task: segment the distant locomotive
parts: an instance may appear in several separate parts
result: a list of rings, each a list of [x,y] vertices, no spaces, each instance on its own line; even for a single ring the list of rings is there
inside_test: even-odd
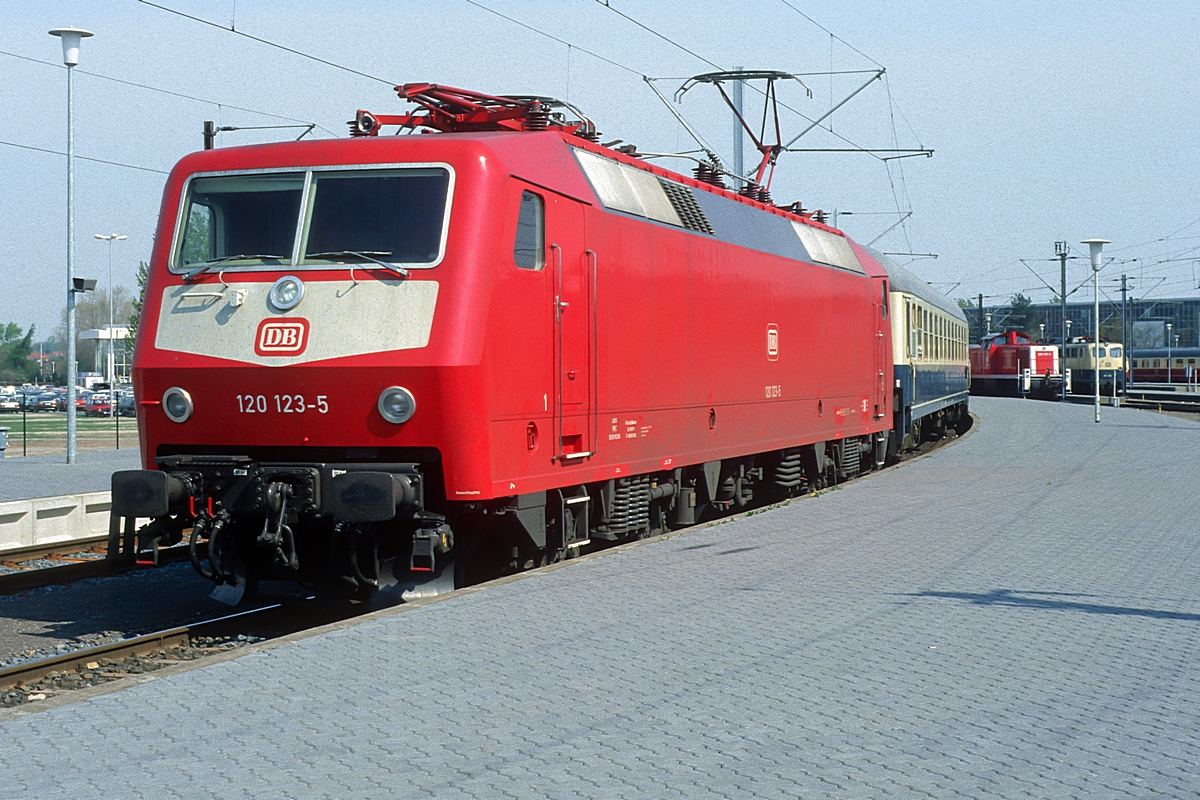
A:
[[[1123,346],[1118,342],[1113,343],[1101,338],[1099,348],[1086,337],[1073,337],[1063,348],[1063,362],[1070,375],[1070,392],[1081,394],[1093,394],[1095,390],[1096,372],[1098,366],[1101,394],[1108,395],[1122,391],[1124,387]]]
[[[1037,344],[1025,333],[1013,330],[985,336],[980,344],[970,346],[971,378],[971,393],[979,395],[1019,396],[1054,396],[1062,391],[1062,376],[1058,346]]]
[[[569,557],[591,542],[635,539],[768,499],[817,488],[884,464],[904,443],[965,419],[966,325],[950,303],[910,276],[893,285],[878,258],[810,214],[770,205],[763,190],[734,193],[709,169],[689,178],[597,144],[593,126],[552,100],[494,97],[424,83],[397,89],[425,112],[389,118],[359,112],[349,140],[307,141],[206,151],[186,156],[172,171],[165,189],[133,364],[144,469],[113,475],[113,531],[137,516],[155,520],[138,535],[143,547],[175,542],[191,527],[192,544],[208,541],[208,555],[194,565],[217,583],[244,588],[260,578],[289,578],[366,594],[391,582],[440,573],[451,561],[456,586]],[[438,135],[376,136],[386,123],[442,131]],[[894,362],[893,337],[904,331],[904,360]]]

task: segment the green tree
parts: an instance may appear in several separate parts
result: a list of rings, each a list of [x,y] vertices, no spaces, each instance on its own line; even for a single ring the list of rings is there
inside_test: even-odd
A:
[[[20,327],[11,321],[0,332],[0,382],[25,382],[33,380],[37,376],[38,370],[37,364],[30,356],[35,326],[31,326],[22,336]]]
[[[189,217],[182,246],[181,260],[183,265],[201,263],[213,258],[211,230],[212,208],[196,204],[190,208]]]
[[[131,303],[131,311],[128,317],[128,330],[125,340],[126,352],[132,356],[134,348],[144,300],[148,275],[148,263],[143,261],[138,264],[137,283],[138,288],[137,297]]]
[[[1009,306],[1009,312],[1005,321],[1007,329],[1015,329],[1028,334],[1037,329],[1040,318],[1037,310],[1033,305],[1031,299],[1018,292],[1011,300]]]

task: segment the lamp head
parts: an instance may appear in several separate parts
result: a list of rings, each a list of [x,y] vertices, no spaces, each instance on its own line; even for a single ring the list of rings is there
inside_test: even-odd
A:
[[[79,51],[81,39],[94,36],[92,32],[72,27],[50,30],[50,34],[61,38],[64,64],[71,68],[79,63]]]
[[[1097,238],[1085,240],[1081,243],[1089,245],[1090,251],[1090,260],[1093,271],[1098,272],[1101,267],[1101,260],[1103,245],[1109,243],[1109,240],[1105,240]]]

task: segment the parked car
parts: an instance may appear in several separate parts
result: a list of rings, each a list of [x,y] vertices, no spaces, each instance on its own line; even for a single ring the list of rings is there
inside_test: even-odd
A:
[[[14,394],[4,394],[0,396],[0,413],[14,413],[20,411],[21,407],[21,402],[18,396]]]
[[[134,395],[130,392],[122,396],[118,403],[118,414],[121,416],[132,417],[136,416],[136,408]]]
[[[107,393],[101,392],[97,392],[90,395],[85,402],[84,409],[85,415],[90,416],[108,416],[111,411],[111,402]]]
[[[57,396],[50,393],[42,394],[37,397],[37,409],[40,411],[57,411]]]

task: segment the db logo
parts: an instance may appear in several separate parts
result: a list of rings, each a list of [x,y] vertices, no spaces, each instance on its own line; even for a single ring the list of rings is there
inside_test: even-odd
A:
[[[255,353],[261,356],[284,355],[298,355],[304,352],[308,340],[309,321],[303,318],[294,317],[283,319],[265,319],[259,325],[255,342]]]
[[[767,327],[767,355],[769,360],[774,361],[778,359],[779,349],[779,333],[777,324],[769,324]]]

